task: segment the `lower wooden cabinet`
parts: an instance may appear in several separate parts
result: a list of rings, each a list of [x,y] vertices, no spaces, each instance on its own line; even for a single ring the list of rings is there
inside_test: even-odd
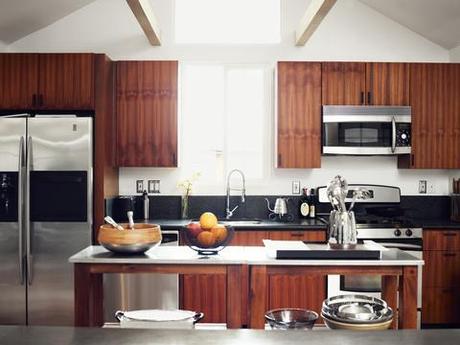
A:
[[[425,262],[423,269],[422,314],[422,324],[432,327],[437,325],[441,326],[446,325],[460,325],[460,313],[458,312],[460,303],[460,232],[452,230],[438,229],[424,229],[423,235],[424,247],[423,258]]]
[[[226,323],[226,286],[225,275],[182,275],[180,279],[181,285],[180,307],[183,309],[199,311],[205,314],[203,322],[216,323]],[[313,276],[309,277],[297,275],[275,275],[270,277],[269,284],[269,300],[268,305],[270,309],[289,307],[307,308],[319,312],[321,308],[321,303],[326,297],[326,278]],[[273,231],[237,230],[230,245],[239,246],[263,246],[262,239],[285,240],[324,241],[326,237],[326,230],[300,231],[291,231],[285,230]]]

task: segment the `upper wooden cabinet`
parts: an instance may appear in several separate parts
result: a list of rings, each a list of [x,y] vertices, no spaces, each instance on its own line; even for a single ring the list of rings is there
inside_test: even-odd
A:
[[[21,110],[94,110],[94,54],[40,54],[6,53],[0,55],[0,100],[0,109]]]
[[[118,166],[146,167],[177,167],[177,103],[178,65],[177,61],[123,61],[117,63],[117,119],[118,128],[117,132]]]
[[[319,168],[321,164],[321,62],[278,62],[278,109],[277,132],[277,167],[282,168]]]
[[[38,54],[7,53],[5,54],[0,54],[0,109],[32,109],[36,104],[36,96],[38,88]]]
[[[404,168],[445,169],[460,168],[460,115],[460,64],[432,63],[412,63],[410,67],[410,95],[412,111],[412,154],[408,157],[399,157],[398,166]]]
[[[68,110],[73,109],[93,109],[94,105],[94,63],[93,54],[39,54],[39,81],[38,104],[40,108],[47,109],[64,109]]]
[[[406,63],[374,63],[352,62],[322,62],[322,104],[327,105],[409,105],[409,65]]]

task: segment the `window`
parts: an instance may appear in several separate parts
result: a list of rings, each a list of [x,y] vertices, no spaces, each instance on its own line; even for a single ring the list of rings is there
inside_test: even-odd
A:
[[[177,43],[196,44],[274,44],[280,42],[280,0],[175,0],[175,38]]]
[[[243,170],[248,180],[261,180],[266,177],[267,172],[269,149],[269,118],[270,120],[267,70],[266,66],[239,66],[194,64],[190,63],[181,65],[181,166],[185,173],[201,172],[203,184],[211,185],[224,183],[228,171],[237,168]]]

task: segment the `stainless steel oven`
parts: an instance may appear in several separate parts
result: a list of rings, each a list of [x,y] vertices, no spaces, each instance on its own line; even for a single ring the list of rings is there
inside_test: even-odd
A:
[[[323,125],[322,132],[323,154],[348,155],[388,155],[411,154],[411,107],[405,106],[392,107],[386,106],[323,106]]]

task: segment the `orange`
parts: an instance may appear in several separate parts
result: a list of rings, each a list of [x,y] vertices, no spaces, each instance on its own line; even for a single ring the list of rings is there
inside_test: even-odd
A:
[[[211,229],[211,233],[214,234],[217,243],[222,243],[227,237],[227,230],[225,226],[221,224],[218,224]]]
[[[212,228],[217,225],[218,221],[216,216],[213,213],[209,212],[204,212],[200,217],[200,224],[203,229],[208,230]]]
[[[208,231],[204,231],[200,233],[199,232],[197,239],[197,240],[200,245],[201,246],[205,248],[210,247],[214,245],[216,241],[216,237],[215,236],[212,232]]]

